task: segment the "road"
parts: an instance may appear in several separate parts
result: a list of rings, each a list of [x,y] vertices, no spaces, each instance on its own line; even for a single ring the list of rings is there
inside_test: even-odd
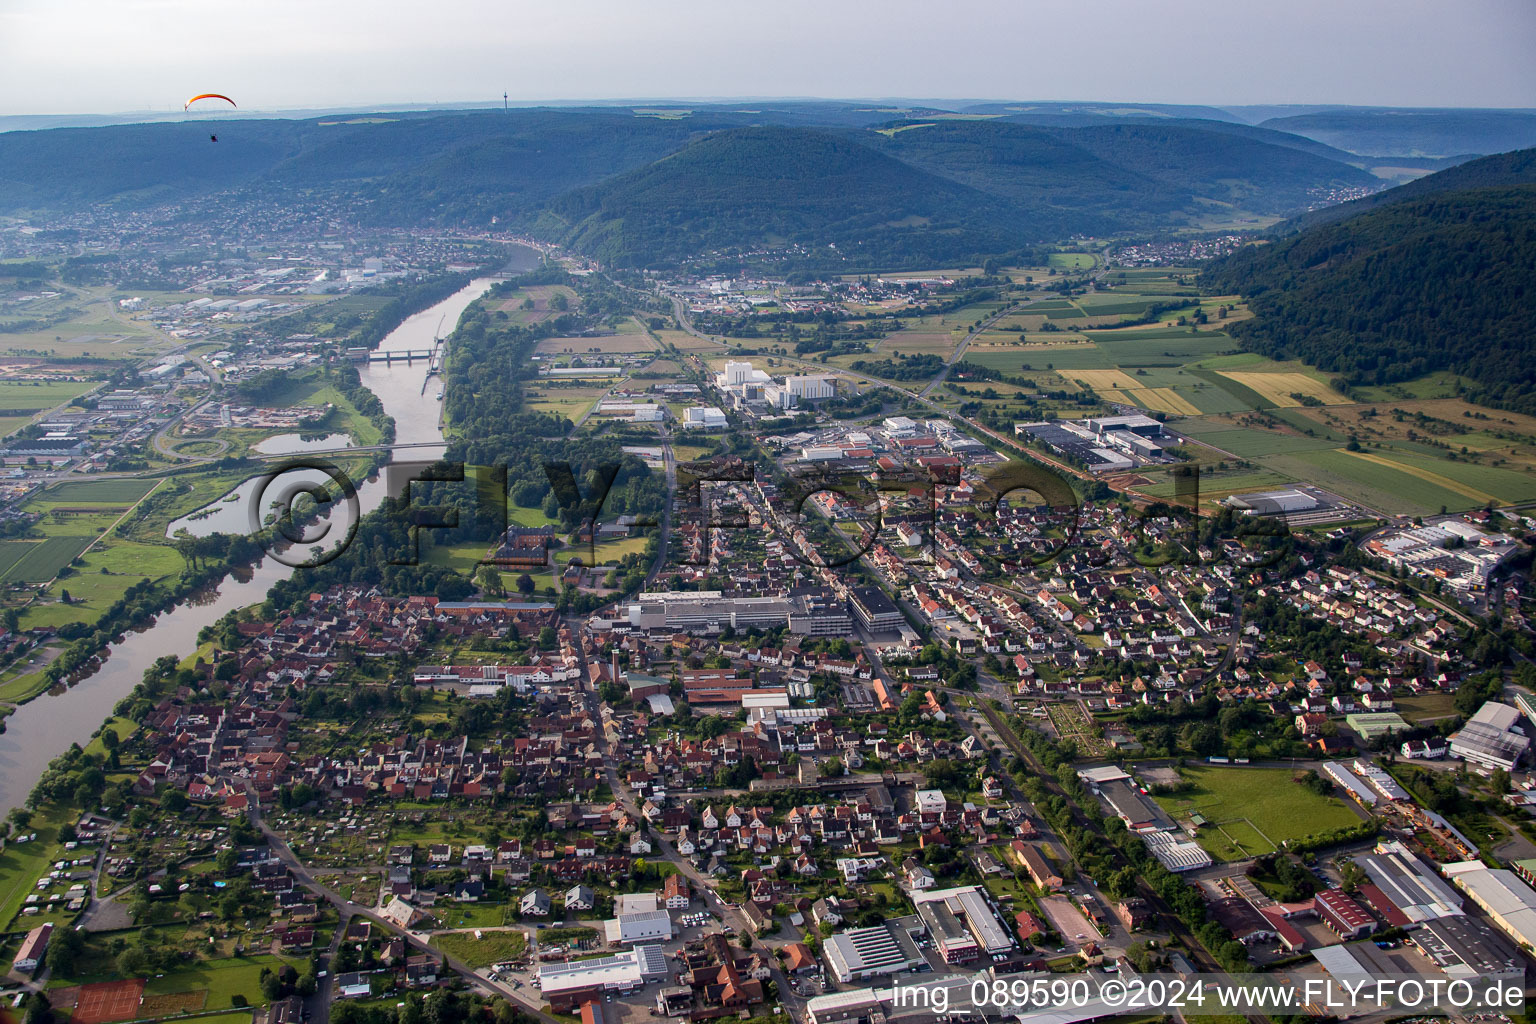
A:
[[[1005,306],[975,325],[970,330],[946,360],[943,368],[916,396],[923,399],[946,380],[952,367],[960,360],[971,341],[1005,316],[1017,311],[1035,300],[1031,299]]]
[[[370,909],[354,903],[320,882],[293,852],[284,839],[267,825],[253,801],[251,815],[251,822],[262,831],[279,860],[287,867],[299,884],[335,908],[340,918],[336,935],[342,935],[352,917],[362,916],[389,933],[402,937],[413,950],[429,954],[441,960],[445,968],[460,976],[473,988],[485,993],[501,996],[544,1024],[569,1024],[541,1011],[541,1002],[509,986],[492,981],[464,963],[429,945],[427,936],[401,928]],[[325,1000],[328,1015],[330,992],[327,987]],[[334,972],[327,971],[325,982],[329,982]]]
[[[663,507],[657,556],[647,573],[643,590],[648,590],[666,564],[668,555],[672,524],[673,509],[677,494],[677,466],[669,434],[662,425],[663,455],[666,490],[666,496]]]
[[[739,936],[754,935],[753,949],[772,950],[799,939],[797,934],[787,938],[758,938],[750,921],[736,905],[726,903],[715,891],[716,880],[700,871],[663,835],[653,830],[648,837],[654,846],[652,860],[658,854],[676,868],[691,884],[697,897],[707,910],[718,915],[728,930]],[[613,796],[627,812],[638,820],[644,820],[639,803],[618,770],[618,753],[611,748],[606,728],[599,732],[598,744],[605,762],[605,774]],[[775,958],[770,958],[771,977],[777,988],[778,998],[791,1020],[803,1020],[802,999],[795,991],[792,983],[784,974]],[[602,721],[599,712],[600,699],[582,645],[576,646],[580,663],[582,699],[587,703],[587,709],[597,721]],[[572,619],[567,621],[573,631],[580,628],[580,620]]]
[[[1064,801],[1077,825],[1089,831],[1098,831],[1093,821],[1022,742],[1001,715],[984,700],[977,700],[973,703],[1007,747],[1024,762],[1050,792]],[[1164,929],[1187,949],[1191,960],[1213,984],[1232,985],[1231,978],[1186,925],[1173,914],[1161,897],[1144,878],[1138,877],[1138,892],[1148,903]],[[1107,846],[1118,868],[1133,866],[1115,844],[1110,842]],[[1016,790],[1010,773],[1000,771],[999,777],[1019,800],[1028,800]],[[1260,1014],[1250,1014],[1247,1018],[1255,1024],[1269,1024],[1269,1018]],[[964,691],[950,690],[951,695],[972,696]]]

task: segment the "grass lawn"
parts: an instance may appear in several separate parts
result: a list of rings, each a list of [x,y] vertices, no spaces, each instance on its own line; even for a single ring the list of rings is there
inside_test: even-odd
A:
[[[452,905],[437,914],[443,928],[478,928],[499,927],[505,923],[505,911],[508,904],[498,903],[462,903]]]
[[[1396,709],[1403,718],[1412,724],[1417,724],[1421,721],[1447,717],[1457,714],[1454,702],[1454,695],[1447,693],[1426,693],[1394,700]]]
[[[449,955],[475,968],[517,958],[524,954],[528,945],[526,935],[520,930],[482,931],[482,938],[476,939],[473,933],[451,933],[434,935],[430,940],[431,944]]]
[[[139,726],[133,719],[121,717],[114,717],[105,723],[102,730],[111,729],[116,733],[120,741],[125,741],[137,731]],[[101,736],[97,735],[91,739],[84,749],[86,753],[105,756],[106,752]]]
[[[266,1001],[261,990],[259,978],[262,968],[269,968],[276,971],[287,961],[270,954],[208,961],[190,969],[174,971],[147,980],[145,994],[161,994],[191,991],[207,991],[208,997],[204,1007],[208,1009],[234,1008],[231,996],[242,994],[251,1005],[263,1005]]]
[[[1339,798],[1319,796],[1294,781],[1290,769],[1196,766],[1180,768],[1180,775],[1195,787],[1189,792],[1155,798],[1158,804],[1177,818],[1199,811],[1210,823],[1199,834],[1198,841],[1214,857],[1223,860],[1236,860],[1271,852],[1278,844],[1357,824],[1360,818]]]
[[[75,818],[72,811],[55,805],[49,805],[33,813],[27,831],[36,833],[39,839],[25,844],[8,843],[0,855],[0,929],[9,930],[9,924],[16,916],[26,895],[32,892],[38,877],[47,870],[59,848],[56,840],[59,827]]]
[[[11,675],[9,672],[0,685],[0,701],[15,703],[22,703],[47,689],[48,684],[42,668]],[[24,664],[16,668],[25,668]]]
[[[0,381],[0,414],[13,415],[30,415],[49,409],[74,398],[98,386],[98,382],[88,381]]]

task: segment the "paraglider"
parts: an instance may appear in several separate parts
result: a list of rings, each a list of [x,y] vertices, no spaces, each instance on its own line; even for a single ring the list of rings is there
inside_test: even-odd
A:
[[[223,94],[205,93],[195,95],[188,99],[184,105],[184,111],[189,110],[192,104],[200,100],[207,99],[218,99],[223,100],[228,103],[233,107],[237,107],[236,102]]]

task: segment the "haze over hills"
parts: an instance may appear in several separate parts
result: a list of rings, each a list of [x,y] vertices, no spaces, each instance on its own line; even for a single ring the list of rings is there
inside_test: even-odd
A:
[[[1467,188],[1479,180],[1530,179],[1533,153],[1528,151],[1454,168],[1396,190],[1405,196],[1332,223],[1320,224],[1269,245],[1247,247],[1210,266],[1200,279],[1205,288],[1248,295],[1256,317],[1230,328],[1250,348],[1277,359],[1299,358],[1356,385],[1409,381],[1432,371],[1448,370],[1473,380],[1472,400],[1527,412],[1536,411],[1536,346],[1531,345],[1529,324],[1536,318],[1536,292],[1529,287],[1529,268],[1536,264],[1536,183]]]
[[[1272,118],[1261,122],[1261,127],[1301,135],[1362,156],[1393,156],[1447,157],[1496,153],[1536,145],[1536,111],[1488,110],[1340,109]]]
[[[842,267],[913,266],[1000,255],[1063,236],[1252,227],[1381,186],[1359,155],[1298,134],[1247,124],[1216,108],[1129,104],[980,104],[956,112],[920,105],[775,101],[762,103],[404,112],[300,119],[228,119],[0,133],[0,212],[65,211],[93,203],[140,209],[217,193],[279,200],[297,194],[341,197],[361,223],[377,226],[516,226],[620,265],[663,265],[698,255],[798,246]],[[1450,132],[1470,141],[1500,139],[1536,118],[1522,111],[1430,112],[1408,120],[1419,133]],[[1403,120],[1397,112],[1335,110],[1271,119],[1268,123],[1373,125]]]
[[[750,108],[535,109],[290,120],[207,121],[0,134],[0,211],[59,210],[90,203],[142,207],[229,190],[276,199],[299,192],[343,197],[362,222],[380,226],[520,226],[612,262],[656,264],[712,250],[751,250],[793,243],[823,250],[836,246],[839,265],[856,252],[862,264],[912,265],[999,254],[1065,235],[1182,229],[1215,221],[1254,224],[1317,204],[1342,190],[1369,190],[1380,181],[1310,141],[1234,124],[1171,118],[1044,126],[854,104],[782,103]]]
[[[1332,223],[1381,206],[1407,199],[1441,192],[1536,183],[1536,149],[1525,149],[1475,159],[1372,195],[1311,211],[1275,225],[1271,230],[1272,234],[1283,235],[1328,223]]]

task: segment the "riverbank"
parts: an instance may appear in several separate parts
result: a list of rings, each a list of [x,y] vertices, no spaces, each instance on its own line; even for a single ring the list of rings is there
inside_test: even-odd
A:
[[[268,555],[259,559],[245,572],[218,575],[222,578],[154,617],[153,623],[143,630],[125,633],[108,644],[98,663],[66,690],[38,694],[14,710],[0,739],[0,815],[23,805],[49,763],[73,743],[84,745],[115,705],[133,689],[156,659],[167,654],[183,655],[196,649],[198,633],[228,612],[263,602],[274,583],[296,571]],[[397,444],[443,444],[438,426],[441,409],[434,389],[423,389],[425,362],[371,363],[359,372],[362,385],[379,398],[383,411],[397,423]],[[489,278],[478,278],[432,306],[405,318],[377,345],[380,351],[411,349],[432,338],[441,323],[456,324],[465,309],[495,282]],[[377,508],[387,494],[383,474],[358,486],[359,512],[363,516]],[[431,449],[415,449],[411,459],[434,458]]]

